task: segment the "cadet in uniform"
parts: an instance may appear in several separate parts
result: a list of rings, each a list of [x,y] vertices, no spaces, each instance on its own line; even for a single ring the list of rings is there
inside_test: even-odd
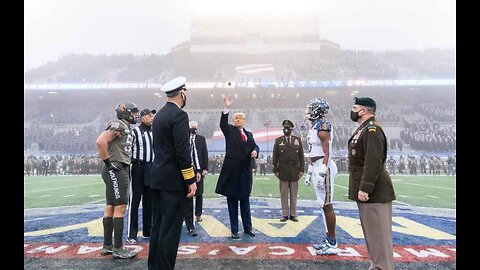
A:
[[[160,269],[165,270],[174,269],[180,238],[184,216],[186,209],[187,199],[194,196],[197,188],[194,170],[190,153],[189,122],[187,113],[182,109],[186,104],[186,77],[178,77],[162,85],[161,90],[167,95],[167,102],[156,114],[152,127],[155,159],[152,166],[150,186],[151,190],[153,222],[149,246],[148,265],[149,270]]]
[[[289,120],[284,120],[282,123],[284,136],[278,137],[275,141],[272,157],[273,159],[273,171],[280,181],[280,189],[282,213],[281,222],[285,222],[289,219],[295,222],[298,222],[296,208],[297,204],[298,184],[298,180],[304,175],[304,155],[303,146],[299,137],[292,135],[293,123]],[[290,208],[289,205],[289,194],[290,196]]]
[[[127,195],[129,180],[129,167],[131,162],[132,148],[132,138],[130,124],[136,123],[138,109],[135,103],[131,102],[123,102],[118,105],[116,109],[116,114],[117,118],[110,120],[105,131],[100,134],[96,141],[99,157],[105,164],[101,174],[106,186],[106,205],[103,218],[104,240],[103,247],[101,251],[101,255],[105,255],[112,254],[114,258],[127,259],[134,257],[137,254],[128,250],[123,247],[122,239],[124,222],[124,214],[128,200]],[[113,243],[112,240],[112,231],[113,233]]]
[[[361,224],[365,238],[370,260],[370,269],[378,269],[387,270],[394,269],[392,238],[392,201],[396,199],[391,179],[385,167],[387,155],[387,141],[383,129],[375,119],[376,105],[375,101],[367,96],[360,98],[354,98],[354,104],[351,111],[351,120],[360,124],[348,142],[349,176],[349,189],[348,198],[357,202]]]
[[[308,159],[309,163],[308,172],[305,181],[307,187],[312,181],[318,202],[323,211],[322,215],[326,232],[325,239],[319,244],[314,244],[313,247],[316,251],[317,255],[333,255],[338,253],[338,244],[336,238],[336,217],[333,206],[334,183],[338,170],[336,165],[332,158],[331,152],[332,150],[333,130],[330,121],[324,117],[329,112],[329,105],[325,100],[318,98],[314,98],[307,104],[305,118],[311,121],[312,125],[308,135],[307,140],[309,146]]]

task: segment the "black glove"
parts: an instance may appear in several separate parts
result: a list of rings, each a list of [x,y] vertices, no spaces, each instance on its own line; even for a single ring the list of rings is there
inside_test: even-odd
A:
[[[102,161],[104,162],[106,166],[109,171],[119,171],[123,168],[122,167],[118,162],[114,162],[112,163],[109,159],[109,158],[106,159]]]

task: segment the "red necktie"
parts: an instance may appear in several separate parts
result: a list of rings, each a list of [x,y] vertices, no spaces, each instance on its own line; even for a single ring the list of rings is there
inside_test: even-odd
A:
[[[243,142],[246,142],[246,138],[245,134],[241,131],[240,131]]]

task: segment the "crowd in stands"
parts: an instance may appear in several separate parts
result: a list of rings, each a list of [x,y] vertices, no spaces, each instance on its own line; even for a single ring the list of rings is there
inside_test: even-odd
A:
[[[39,91],[27,91],[25,97],[24,136],[24,149],[28,150],[36,143],[39,150],[68,152],[75,151],[82,152],[86,151],[95,152],[95,139],[111,118],[115,117],[114,107],[122,100],[133,100],[140,108],[159,108],[165,103],[165,98],[158,98],[155,94],[157,90],[131,90],[124,90],[80,91],[60,93],[56,96],[46,96],[38,102],[38,95],[45,95]],[[445,152],[456,151],[456,136],[454,90],[450,89],[422,89],[414,91],[407,89],[388,89],[362,90],[355,95],[372,96],[377,102],[378,111],[376,118],[388,131],[396,130],[389,138],[389,149],[402,151],[406,149]],[[311,98],[322,97],[330,103],[330,110],[327,117],[334,127],[333,146],[335,150],[345,150],[347,142],[355,128],[355,124],[348,118],[353,101],[350,89],[340,89],[333,91],[288,89],[284,90],[260,89],[250,89],[246,91],[231,90],[226,94],[232,94],[235,105],[234,111],[243,111],[247,113],[246,127],[255,130],[262,130],[268,121],[271,128],[279,128],[284,118],[296,122],[297,134],[305,134],[308,128],[304,120],[305,106]],[[218,122],[223,103],[220,91],[216,89],[206,90],[191,89],[189,93],[186,110],[192,120],[199,122],[199,132],[209,139],[218,128]]]
[[[405,128],[400,133],[400,139],[407,144],[409,144],[413,149],[424,150],[428,150],[438,152],[455,151],[456,147],[456,129],[454,125],[443,125],[424,119],[425,120],[420,120],[413,123],[405,123]]]
[[[427,49],[422,50],[374,51],[344,50],[321,50],[317,52],[285,52],[260,55],[216,54],[211,56],[207,55],[198,55],[188,52],[164,55],[139,55],[125,54],[107,55],[73,54],[67,55],[56,61],[27,71],[25,75],[25,83],[103,83],[126,82],[148,82],[161,83],[175,76],[175,73],[186,75],[192,80],[202,81],[231,80],[235,75],[235,69],[240,63],[249,64],[273,64],[275,79],[284,81],[297,80],[320,80],[369,79],[394,79],[455,78],[455,49]]]

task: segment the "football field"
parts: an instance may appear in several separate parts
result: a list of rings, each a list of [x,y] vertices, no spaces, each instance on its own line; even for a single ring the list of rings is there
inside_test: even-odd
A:
[[[105,204],[105,187],[100,175],[77,176],[73,175],[64,175],[60,176],[24,176],[24,209],[93,204]],[[392,175],[392,178],[397,199],[394,203],[404,205],[456,209],[456,176],[446,176],[442,175],[430,176]],[[279,181],[274,175],[254,176],[252,197],[279,198]],[[351,201],[347,198],[348,186],[348,175],[340,174],[335,178],[334,201]],[[219,175],[209,175],[205,178],[204,198],[217,198],[222,196],[215,193],[215,187]],[[303,176],[299,182],[298,199],[315,200],[315,194],[312,186],[305,186]]]

